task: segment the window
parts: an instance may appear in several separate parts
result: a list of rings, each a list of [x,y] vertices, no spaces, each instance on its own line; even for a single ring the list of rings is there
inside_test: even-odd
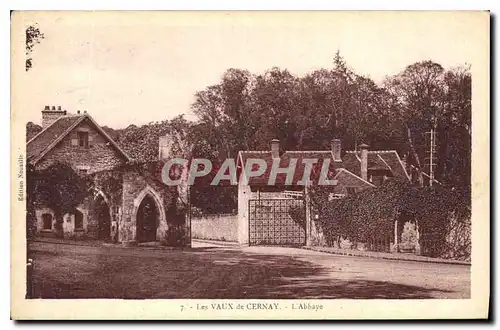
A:
[[[75,229],[83,229],[83,214],[78,210],[76,210],[75,213]]]
[[[44,213],[43,215],[42,213],[43,230],[52,230],[52,215],[48,213]]]
[[[89,147],[89,136],[88,132],[78,132],[78,144],[80,147],[87,148]]]

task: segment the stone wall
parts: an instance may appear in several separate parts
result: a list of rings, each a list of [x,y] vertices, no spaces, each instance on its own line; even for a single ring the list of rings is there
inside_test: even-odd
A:
[[[191,217],[191,223],[192,237],[195,238],[217,240],[230,241],[234,242],[238,241],[238,215],[222,214],[220,215],[207,215],[199,217]]]
[[[71,165],[74,170],[78,172],[79,169],[86,169],[88,173],[92,173],[111,169],[123,163],[123,158],[95,128],[87,123],[83,122],[73,130],[37,164],[37,169],[47,168],[56,161],[65,162]],[[78,131],[88,132],[89,136],[89,148],[81,147],[78,144]]]
[[[68,213],[63,216],[62,229],[64,238],[72,238],[87,237],[88,216],[88,212],[85,206],[83,204],[76,208],[83,216],[83,225],[81,229],[75,229],[75,215]],[[53,210],[47,207],[42,207],[35,210],[37,222],[37,234],[56,234],[56,219]],[[43,214],[50,214],[52,218],[52,228],[49,230],[43,228]]]
[[[37,223],[37,233],[52,233],[54,232],[55,224],[56,221],[54,213],[51,209],[46,207],[42,207],[35,210],[35,212]],[[43,214],[50,214],[52,218],[52,229],[48,230],[43,229]]]
[[[63,216],[63,232],[64,238],[78,238],[87,237],[87,227],[88,211],[80,206],[76,209],[83,214],[83,227],[80,229],[75,227],[75,214],[68,213]]]
[[[182,230],[184,237],[182,245],[190,245],[190,227],[187,212],[181,215],[175,214],[177,198],[176,187],[169,187],[160,183],[153,178],[149,178],[135,170],[128,170],[123,175],[123,185],[122,208],[121,218],[118,224],[118,240],[133,245],[136,241],[136,234],[137,212],[142,201],[147,195],[151,196],[155,202],[158,214],[158,219],[156,237],[162,244],[169,245],[178,245],[174,242],[170,242],[173,230]]]
[[[156,239],[166,245],[190,246],[190,225],[187,208],[179,207],[179,194],[176,186],[170,187],[163,184],[154,178],[153,174],[142,171],[132,166],[128,166],[111,171],[96,173],[93,177],[93,186],[83,204],[78,208],[83,216],[83,229],[75,229],[75,216],[67,213],[63,218],[63,231],[65,239],[83,236],[98,239],[99,223],[97,208],[97,199],[102,198],[105,207],[109,210],[111,223],[110,227],[111,233],[109,238],[113,241],[135,244],[137,231],[137,214],[140,204],[147,195],[151,196],[154,200],[157,212],[157,224]],[[54,212],[47,208],[40,208],[36,210],[37,226],[38,232],[52,233],[55,226]],[[43,231],[43,213],[49,213],[53,219],[52,230]],[[183,200],[187,200],[185,195]]]

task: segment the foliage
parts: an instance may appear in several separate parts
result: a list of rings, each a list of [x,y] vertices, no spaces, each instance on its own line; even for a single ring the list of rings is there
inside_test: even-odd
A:
[[[167,231],[165,240],[163,240],[163,244],[167,245],[168,246],[186,246],[186,244],[189,240],[189,238],[186,232],[186,228],[184,226],[178,225],[174,225],[176,226],[170,226]]]
[[[202,185],[197,185],[191,186],[190,195],[191,205],[201,211],[203,215],[214,214],[229,214],[234,213],[237,208],[238,189],[237,186],[218,186]]]
[[[302,227],[305,228],[306,222],[305,224],[306,215],[306,211],[304,206],[302,205],[297,205],[290,207],[289,211],[288,211],[291,218],[298,224]]]
[[[32,122],[28,122],[26,126],[26,141],[28,141],[31,139],[40,132],[42,131],[42,127],[39,125],[35,124]]]
[[[105,129],[131,157],[141,162],[158,161],[158,141],[161,136],[170,136],[169,155],[188,158],[201,157],[221,163],[228,157],[236,160],[239,150],[268,150],[270,139],[279,138],[282,150],[308,150],[329,149],[331,138],[342,138],[343,150],[354,149],[361,143],[368,143],[371,149],[395,149],[413,170],[415,182],[424,185],[423,172],[428,173],[429,169],[426,159],[429,150],[428,131],[434,127],[437,133],[437,164],[435,168],[435,178],[443,184],[457,187],[470,185],[471,165],[471,76],[469,66],[445,69],[439,64],[431,61],[413,63],[394,76],[389,77],[380,85],[369,78],[354,72],[337,51],[332,61],[332,66],[313,71],[300,78],[286,70],[275,67],[261,74],[255,74],[245,70],[230,68],[221,77],[219,82],[196,92],[191,109],[198,119],[193,123],[182,116],[137,127],[133,125],[121,130]],[[212,187],[208,184],[200,184],[190,188],[192,204],[209,213],[227,213],[236,207],[237,189]]]
[[[470,184],[470,158],[471,148],[470,143],[471,133],[470,129],[471,121],[471,76],[469,67],[460,67],[445,71],[440,64],[429,61],[424,61],[410,65],[398,75],[391,77],[385,82],[385,86],[392,94],[395,113],[394,119],[406,132],[407,143],[410,150],[409,154],[411,162],[420,170],[431,171],[423,159],[428,156],[429,146],[429,140],[426,134],[431,128],[437,132],[437,158],[436,179],[448,184],[465,185]]]
[[[430,172],[426,160],[429,149],[428,132],[433,126],[437,132],[437,165],[435,169],[435,178],[445,185],[458,186],[470,185],[471,161],[471,76],[469,67],[452,68],[447,70],[437,63],[430,61],[417,62],[406,67],[399,73],[378,84],[369,78],[355,73],[337,51],[333,59],[331,68],[318,69],[302,77],[297,77],[288,71],[275,67],[262,74],[254,74],[246,70],[230,68],[222,76],[220,82],[197,92],[191,110],[199,119],[192,123],[182,116],[137,127],[133,125],[121,130],[106,129],[127,153],[140,162],[158,160],[158,141],[160,136],[169,135],[170,155],[188,158],[197,157],[209,158],[215,163],[222,163],[227,157],[236,159],[239,150],[268,150],[270,139],[279,138],[283,150],[308,150],[329,149],[331,138],[342,138],[343,149],[354,149],[361,143],[368,143],[371,149],[394,149],[413,167],[416,183],[424,184],[423,172]],[[191,203],[206,213],[227,213],[236,208],[237,189],[211,187],[207,182],[190,187]]]
[[[36,25],[31,25],[26,28],[25,35],[26,55],[26,59],[25,70],[28,71],[32,68],[32,59],[31,54],[33,51],[35,45],[41,42],[40,41],[40,40],[45,38],[45,36],[44,35]]]
[[[26,213],[27,211],[26,220],[27,221],[26,228],[27,232],[26,233],[28,238],[33,237],[36,233],[37,228],[36,209],[36,199],[35,195],[36,179],[36,173],[34,168],[32,164],[27,161],[26,170],[26,175],[27,179],[26,186]]]
[[[406,221],[417,222],[419,230],[422,255],[437,257],[446,257],[451,255],[464,259],[470,257],[470,226],[470,187],[422,187],[395,181],[389,181],[378,188],[365,190],[343,199],[328,201],[328,192],[322,187],[314,187],[311,194],[313,205],[319,215],[319,221],[327,240],[328,244],[332,245],[343,237],[347,238],[353,242],[368,242],[389,236],[394,240],[393,234],[394,222],[398,219],[399,226],[398,233],[402,232]]]
[[[188,144],[190,131],[192,123],[188,122],[182,115],[170,120],[166,120],[159,122],[154,122],[138,127],[133,125],[121,130],[112,130],[107,127],[107,131],[114,135],[121,147],[133,158],[141,162],[154,161],[158,160],[159,137],[168,135],[172,141],[171,150],[172,155],[183,156],[183,152],[189,151],[190,148]]]
[[[63,215],[67,213],[74,213],[77,206],[82,203],[86,195],[89,184],[87,180],[77,175],[70,166],[64,163],[55,163],[44,170],[36,170],[31,166],[28,167],[27,179],[28,191],[27,189],[28,211],[30,216],[27,217],[28,221],[33,221],[34,209],[38,206],[45,206],[53,210],[56,221],[55,226],[56,234],[62,235]]]
[[[91,187],[103,191],[104,194],[110,198],[113,205],[117,205],[121,204],[122,193],[123,183],[123,172],[121,168],[117,168],[109,171],[102,171],[94,174],[88,177]]]
[[[355,149],[361,142],[368,143],[372,149],[395,149],[415,167],[421,184],[423,180],[421,172],[430,172],[425,160],[429,145],[426,132],[433,128],[437,130],[438,152],[436,178],[446,184],[465,185],[470,183],[470,97],[471,77],[469,67],[463,67],[446,70],[440,65],[431,61],[418,62],[408,66],[401,73],[389,78],[380,86],[369,78],[357,74],[349,68],[338,52],[334,57],[332,68],[316,70],[303,77],[298,77],[285,70],[273,68],[263,74],[256,75],[244,70],[230,69],[225,72],[219,84],[210,86],[196,93],[192,109],[200,120],[192,126],[194,153],[219,159],[237,156],[238,150],[268,150],[270,139],[279,138],[283,149],[294,150],[328,149],[332,138],[341,138],[345,149]]]

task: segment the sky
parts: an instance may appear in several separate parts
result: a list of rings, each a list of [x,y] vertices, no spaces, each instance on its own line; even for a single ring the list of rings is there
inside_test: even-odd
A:
[[[32,52],[33,68],[29,72],[17,71],[18,78],[29,90],[29,97],[21,99],[23,116],[36,123],[41,123],[41,112],[45,105],[60,105],[68,111],[86,110],[102,125],[119,128],[172,118],[183,113],[189,119],[195,119],[190,110],[196,92],[219,82],[223,73],[230,68],[246,69],[253,73],[260,74],[275,66],[285,69],[300,77],[318,68],[331,68],[333,57],[338,49],[348,65],[357,73],[368,76],[379,83],[388,75],[396,74],[412,63],[431,59],[447,68],[476,62],[478,47],[490,41],[476,37],[486,28],[477,13],[367,12],[310,12],[306,13],[250,12],[231,13],[215,12],[195,13],[147,12],[29,12],[14,17],[13,42],[17,41],[15,34],[21,35],[25,26],[36,23],[45,36]],[[19,57],[24,62],[24,53],[18,52]]]

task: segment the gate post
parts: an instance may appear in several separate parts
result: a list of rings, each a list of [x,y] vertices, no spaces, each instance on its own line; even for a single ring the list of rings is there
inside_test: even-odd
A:
[[[395,252],[399,252],[398,245],[398,220],[396,219],[394,223],[394,243],[391,248],[390,250],[392,251],[389,251],[393,253]]]
[[[34,295],[33,285],[34,287],[33,280],[33,269],[34,265],[33,264],[33,260],[30,258],[27,263],[26,270],[27,270],[26,275],[27,273],[27,278],[26,285],[27,283],[26,294],[26,299],[33,299]]]
[[[418,220],[414,221],[416,222],[415,229],[416,227],[416,236],[415,253],[417,255],[421,255],[420,238],[418,222]]]

